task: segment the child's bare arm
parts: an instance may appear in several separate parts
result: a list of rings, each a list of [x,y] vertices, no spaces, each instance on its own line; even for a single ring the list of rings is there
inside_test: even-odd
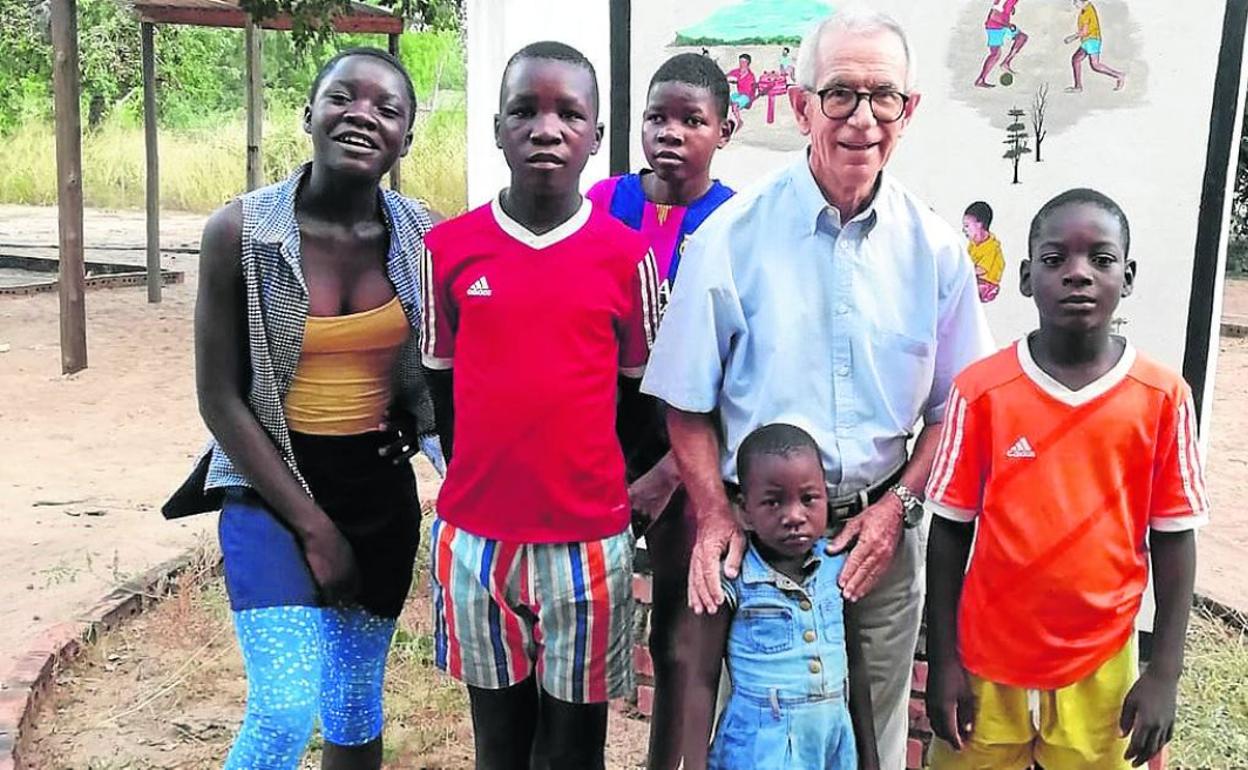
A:
[[[929,660],[929,680],[926,695],[927,710],[934,734],[960,750],[973,729],[974,705],[968,677],[962,666],[958,648],[957,611],[974,532],[974,525],[961,523],[934,515],[929,536],[927,559],[927,646]]]
[[[1128,694],[1123,705],[1120,726],[1124,735],[1130,733],[1131,738],[1125,757],[1138,767],[1157,754],[1173,735],[1178,680],[1183,666],[1184,643],[1193,593],[1195,566],[1195,544],[1193,531],[1161,532],[1152,530],[1150,538],[1157,608],[1153,641],[1153,656],[1144,673]]]
[[[424,372],[429,385],[435,413],[436,429],[439,436],[445,461],[449,464],[453,451],[454,417],[453,394],[453,370],[436,370],[425,367]]]
[[[690,622],[696,626],[691,631],[692,635],[703,643],[700,655],[694,666],[688,667],[690,680],[685,687],[685,713],[680,716],[685,725],[682,752],[684,759],[682,767],[686,770],[706,770],[709,744],[720,675],[730,626],[734,612],[725,607],[713,614],[692,615]]]
[[[858,755],[858,767],[862,770],[879,770],[878,746],[874,728],[873,713],[870,694],[870,680],[863,652],[862,641],[854,605],[846,602],[844,611],[849,677],[849,707]]]

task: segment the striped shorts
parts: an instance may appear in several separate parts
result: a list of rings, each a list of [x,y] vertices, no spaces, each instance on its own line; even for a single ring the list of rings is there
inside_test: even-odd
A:
[[[469,686],[497,690],[520,683],[536,671],[539,686],[554,698],[573,703],[597,703],[631,694],[633,687],[631,651],[633,606],[631,581],[634,540],[631,529],[599,541],[547,544],[510,543],[479,537],[437,518],[433,519],[431,579],[433,594],[435,665]]]

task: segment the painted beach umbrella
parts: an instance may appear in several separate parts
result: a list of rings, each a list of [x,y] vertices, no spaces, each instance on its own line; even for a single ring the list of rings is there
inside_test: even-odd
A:
[[[797,43],[814,22],[829,15],[834,9],[830,3],[819,0],[743,0],[737,3],[720,8],[700,22],[678,31],[675,44],[693,46]]]

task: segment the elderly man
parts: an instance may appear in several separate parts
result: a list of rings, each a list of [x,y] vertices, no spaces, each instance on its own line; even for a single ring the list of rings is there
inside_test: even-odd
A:
[[[905,32],[890,16],[866,11],[838,13],[825,20],[801,43],[796,73],[800,87],[789,92],[799,127],[811,140],[805,157],[717,211],[688,243],[681,276],[657,339],[641,389],[667,402],[670,437],[698,530],[689,576],[689,604],[694,612],[714,612],[723,599],[720,572],[736,577],[745,541],[730,503],[738,445],[753,428],[784,421],[806,428],[820,443],[830,494],[831,521],[840,531],[832,546],[851,549],[840,581],[844,595],[859,605],[883,768],[903,769],[910,670],[921,614],[921,498],[929,473],[953,376],[993,348],[977,295],[974,269],[954,229],[883,170],[921,100],[913,88],[914,60]],[[906,446],[922,421],[910,458]]]

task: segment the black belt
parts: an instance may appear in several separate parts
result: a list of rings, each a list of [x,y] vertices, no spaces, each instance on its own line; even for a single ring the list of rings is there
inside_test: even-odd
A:
[[[887,478],[854,494],[835,499],[829,499],[828,507],[829,524],[857,516],[868,507],[879,501],[890,489],[902,480],[904,466]]]

